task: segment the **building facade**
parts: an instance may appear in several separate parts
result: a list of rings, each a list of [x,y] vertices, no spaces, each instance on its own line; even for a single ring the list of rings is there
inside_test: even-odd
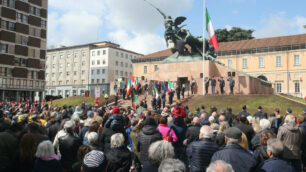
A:
[[[36,100],[42,100],[45,83],[45,68],[47,21],[47,14],[48,0],[1,0],[0,5],[1,23],[0,40],[0,100],[14,101],[25,100],[33,101]]]
[[[140,54],[120,48],[120,46],[116,44],[108,42],[101,42],[97,43],[52,49],[47,51],[46,71],[46,94],[49,95],[66,97],[71,96],[84,96],[86,91],[89,90],[89,94],[93,97],[96,93],[97,88],[99,86],[100,94],[109,93],[110,89],[109,87],[110,83],[121,77],[123,77],[131,75],[133,70],[132,66],[131,59],[138,57]]]
[[[275,93],[282,93],[304,98],[306,94],[306,34],[287,36],[267,38],[248,40],[228,42],[219,43],[219,48],[217,52],[217,60],[223,63],[226,67],[241,71],[247,74],[267,81],[271,83]],[[161,61],[172,55],[171,49],[168,49],[133,59],[133,67],[134,75],[138,77],[146,78],[153,75],[158,69]]]

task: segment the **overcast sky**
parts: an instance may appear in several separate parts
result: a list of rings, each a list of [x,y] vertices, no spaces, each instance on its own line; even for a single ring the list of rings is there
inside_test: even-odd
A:
[[[67,46],[100,41],[111,41],[119,44],[124,48],[141,53],[146,54],[165,49],[166,45],[163,36],[164,31],[163,24],[163,18],[155,9],[142,0],[49,0],[48,21],[48,47],[64,45]],[[306,33],[306,31],[303,27],[306,23],[306,0],[211,0],[207,0],[207,6],[215,29],[222,28],[241,27],[245,29],[254,29],[255,31],[253,35],[257,38],[297,34]],[[168,15],[175,17],[180,16],[187,16],[185,23],[192,34],[198,36],[202,35],[203,23],[203,0],[147,0],[158,7]]]

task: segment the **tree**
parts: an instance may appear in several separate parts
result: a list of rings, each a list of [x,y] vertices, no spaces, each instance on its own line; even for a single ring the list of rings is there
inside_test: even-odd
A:
[[[218,42],[225,42],[234,41],[245,40],[254,39],[254,36],[253,38],[252,33],[255,31],[253,30],[246,30],[239,27],[234,27],[230,30],[224,29],[219,29],[215,30],[215,33],[218,40]]]

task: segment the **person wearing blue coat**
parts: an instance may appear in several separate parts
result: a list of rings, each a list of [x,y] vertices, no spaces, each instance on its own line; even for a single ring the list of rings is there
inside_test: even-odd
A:
[[[211,126],[202,126],[200,130],[200,132],[199,136],[200,140],[192,142],[187,148],[187,155],[190,162],[190,172],[196,172],[205,171],[208,166],[209,166],[211,159],[211,158],[215,152],[219,150],[219,146],[212,140],[213,135],[214,137],[213,130],[209,127]]]
[[[281,159],[280,158],[284,148],[284,146],[280,140],[273,138],[271,139],[269,139],[267,143],[267,153],[269,157],[270,158],[264,161],[264,162],[260,164],[256,171],[257,172],[295,172],[295,170],[293,166],[292,166],[287,162]]]
[[[241,139],[242,133],[240,129],[233,127],[229,127],[225,132],[225,141],[227,145],[223,148],[225,149],[219,151],[215,153],[214,154],[211,160],[211,162],[213,162],[217,160],[222,160],[226,162],[227,163],[231,164],[235,172],[251,172],[255,170],[257,163],[256,159],[255,158],[251,153],[240,146],[239,143]]]

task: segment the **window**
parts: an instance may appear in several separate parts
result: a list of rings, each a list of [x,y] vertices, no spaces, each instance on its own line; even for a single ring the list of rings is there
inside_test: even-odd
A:
[[[125,55],[126,59],[128,59],[128,54]]]
[[[294,64],[295,66],[300,65],[300,56],[298,55],[294,55]]]
[[[52,68],[55,69],[55,64],[52,64]]]
[[[107,54],[106,53],[106,50],[103,50],[103,55]]]
[[[71,56],[69,53],[67,56],[67,60],[69,60]]]
[[[63,59],[63,55],[60,55],[60,59]]]
[[[95,65],[95,61],[93,59],[92,64],[93,65]]]
[[[100,65],[100,60],[97,60],[97,65]]]
[[[94,75],[94,70],[91,70],[91,74]]]
[[[147,74],[147,66],[144,66],[144,74]]]
[[[123,76],[123,71],[120,71],[120,76]]]
[[[105,79],[102,79],[102,83],[105,83]]]
[[[78,58],[78,54],[76,52],[74,55],[74,58]]]
[[[55,77],[55,73],[52,73],[52,77]]]
[[[85,61],[82,61],[82,66],[85,66]]]
[[[92,51],[92,56],[95,56],[95,51]]]
[[[300,82],[295,82],[295,93],[300,93]]]
[[[2,20],[1,23],[1,28],[6,30],[15,31],[15,23],[14,23],[7,21]]]
[[[125,72],[125,76],[127,77],[128,76],[128,72]]]
[[[8,53],[8,45],[6,44],[0,44],[2,46],[0,47],[1,49],[0,48],[1,53]]]
[[[100,79],[97,79],[97,84],[101,83],[100,82]]]
[[[46,29],[46,21],[42,20],[41,21],[41,27],[42,29]]]
[[[281,56],[276,56],[276,67],[281,67],[282,63],[282,61]]]
[[[57,60],[56,59],[56,56],[53,56],[53,61]]]
[[[105,74],[105,69],[102,69],[102,74]]]
[[[2,0],[2,5],[7,7],[14,8],[15,8],[15,0]]]
[[[118,70],[117,71],[116,69],[115,74],[118,75]]]
[[[94,79],[93,80],[92,78],[91,83],[94,84]]]
[[[100,69],[97,69],[97,74],[100,74]]]
[[[85,58],[86,54],[83,50],[82,55],[83,58],[84,56]]]
[[[133,66],[134,65],[130,64],[130,68],[133,68]]]
[[[107,63],[105,61],[105,60],[103,60],[103,64]]]
[[[30,14],[38,16],[40,16],[40,9],[36,8],[37,7],[30,6]]]
[[[100,54],[100,50],[97,51],[97,56],[101,55]]]
[[[71,74],[68,72],[66,72],[66,76],[69,76]]]
[[[157,71],[158,69],[158,65],[154,65],[154,71]]]
[[[282,93],[282,84],[280,83],[276,83],[276,93]]]
[[[74,71],[74,76],[77,76],[77,71]]]
[[[245,58],[243,59],[242,60],[242,68],[245,68],[243,69],[248,68],[247,61],[247,59]]]
[[[62,72],[59,72],[59,77],[62,77]]]
[[[228,60],[228,67],[231,68],[232,68],[232,60]]]
[[[70,67],[70,63],[67,63],[67,68]]]
[[[125,67],[128,67],[128,63],[125,63]]]
[[[119,52],[116,52],[116,56],[119,56]]]
[[[264,68],[264,58],[263,57],[259,57],[259,68]]]
[[[85,75],[85,70],[82,70],[82,75]]]
[[[123,62],[119,63],[122,65],[119,66],[123,67]]]
[[[61,69],[63,66],[63,64],[58,65],[60,66]]]
[[[17,22],[24,23],[24,24],[28,24],[28,16],[25,15],[20,13],[16,13],[16,18]]]
[[[119,62],[117,60],[115,63],[117,67],[119,63]]]
[[[124,55],[122,54],[124,53],[121,53],[121,57],[122,59]]]

